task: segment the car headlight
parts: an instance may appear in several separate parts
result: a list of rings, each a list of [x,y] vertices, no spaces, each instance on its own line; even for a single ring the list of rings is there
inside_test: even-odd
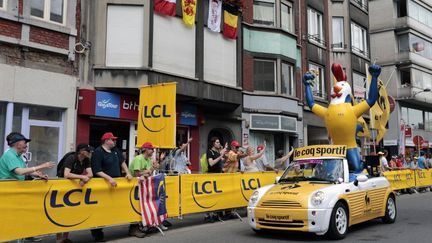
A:
[[[311,201],[312,205],[317,206],[321,205],[321,204],[324,200],[325,199],[325,195],[324,192],[320,191],[315,192],[312,196],[311,199]]]
[[[259,193],[258,191],[254,191],[252,195],[249,200],[249,205],[247,206],[251,207],[254,207],[257,202],[259,198]]]

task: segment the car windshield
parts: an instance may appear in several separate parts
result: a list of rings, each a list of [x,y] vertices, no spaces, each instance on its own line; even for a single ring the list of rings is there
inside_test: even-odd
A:
[[[298,160],[291,163],[290,164],[278,182],[287,182],[310,181],[314,181],[335,182],[339,180],[339,178],[343,178],[343,159],[309,159],[307,160]]]

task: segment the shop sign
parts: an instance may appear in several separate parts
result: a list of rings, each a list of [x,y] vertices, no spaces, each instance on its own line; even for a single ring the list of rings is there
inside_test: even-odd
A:
[[[95,108],[95,114],[93,115],[104,117],[108,117],[124,119],[133,120],[137,120],[138,116],[138,112],[139,106],[138,101],[136,97],[119,95],[114,93],[107,92],[101,91],[96,91]]]
[[[264,130],[279,130],[279,116],[263,115],[251,115],[251,129]]]
[[[95,115],[98,116],[109,117],[118,118],[120,113],[120,96],[112,93],[100,91],[96,91],[96,106]]]
[[[297,128],[297,122],[296,118],[276,115],[269,115],[251,114],[250,123],[250,129],[255,130],[264,130],[285,131],[296,132]]]
[[[181,125],[185,125],[196,126],[197,124],[197,107],[193,105],[191,105],[181,104],[179,108],[180,108],[178,112],[179,118],[178,123]]]
[[[295,118],[289,117],[282,117],[281,115],[281,130],[290,131],[296,132],[297,120]]]

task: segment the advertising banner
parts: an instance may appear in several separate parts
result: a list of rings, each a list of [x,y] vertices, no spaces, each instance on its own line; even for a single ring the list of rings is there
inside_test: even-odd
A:
[[[23,238],[32,236],[86,229],[101,226],[130,223],[141,221],[137,180],[128,181],[123,178],[117,178],[117,188],[113,188],[104,179],[93,179],[83,187],[79,187],[79,182],[71,180],[27,181],[6,181],[0,182],[0,210],[1,214],[0,237],[0,242]],[[177,216],[179,211],[178,177],[166,177],[166,186],[167,196],[166,203],[169,217]]]
[[[342,145],[314,145],[312,146],[308,146],[300,148],[296,148],[294,151],[294,160],[318,157],[316,158],[325,157],[345,157],[347,151],[346,146]]]
[[[249,198],[255,189],[274,183],[277,176],[279,176],[283,173],[267,172],[256,172],[258,173],[217,174],[183,175],[180,177],[181,193],[181,215],[185,214],[205,212],[226,209],[243,207],[247,206]]]
[[[175,143],[176,129],[176,83],[165,83],[161,84],[141,87],[140,90],[139,113],[138,123],[137,146],[141,146],[144,142],[149,141],[153,143],[156,147],[163,148],[172,148],[176,147]]]
[[[392,189],[394,190],[398,190],[412,187],[416,187],[416,183],[415,174],[413,170],[399,170],[395,171],[388,171],[384,172],[384,175],[390,183]]]
[[[421,170],[415,170],[415,177],[416,183],[415,183],[417,187],[428,186],[432,185],[432,170],[428,169],[425,169]]]

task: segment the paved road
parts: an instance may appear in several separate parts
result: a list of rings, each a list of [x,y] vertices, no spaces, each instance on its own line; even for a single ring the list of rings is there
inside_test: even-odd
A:
[[[137,242],[159,242],[170,243],[189,242],[198,243],[202,242],[209,243],[223,243],[242,242],[253,243],[290,241],[311,242],[330,242],[323,236],[317,236],[313,234],[297,233],[271,233],[271,235],[257,235],[248,227],[247,223],[236,219],[223,222],[211,223],[203,223],[203,215],[186,216],[183,220],[170,220],[175,224],[169,231],[165,232],[165,237],[157,233],[142,239],[127,237],[127,226],[118,226],[109,228],[105,230],[106,239],[110,242],[128,243]],[[428,242],[432,242],[432,192],[427,192],[422,194],[402,195],[397,198],[398,216],[396,223],[389,225],[384,224],[379,220],[375,220],[351,227],[346,238],[340,242],[410,242],[415,243]],[[71,232],[71,239],[75,242],[83,243],[92,241],[89,231]],[[54,236],[46,236],[42,242],[55,242]]]

